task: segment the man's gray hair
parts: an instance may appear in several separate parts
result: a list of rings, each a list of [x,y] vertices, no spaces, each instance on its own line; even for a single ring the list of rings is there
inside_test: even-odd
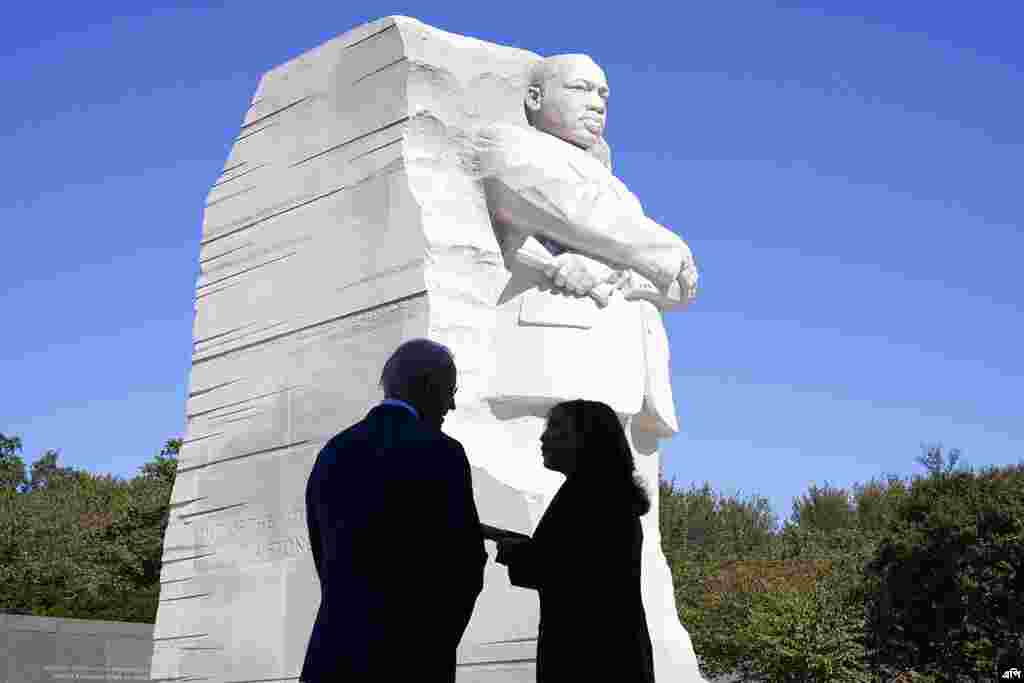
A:
[[[455,370],[454,355],[448,347],[425,338],[417,338],[402,343],[393,353],[384,365],[381,375],[380,384],[386,397],[393,398],[408,396],[408,390],[416,381],[428,376],[435,376],[442,372]]]

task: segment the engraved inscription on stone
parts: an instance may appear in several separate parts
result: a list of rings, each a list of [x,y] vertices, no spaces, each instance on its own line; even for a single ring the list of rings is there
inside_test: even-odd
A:
[[[299,536],[293,536],[286,538],[277,540],[267,543],[260,544],[256,546],[256,554],[259,559],[263,560],[278,559],[286,557],[294,556],[309,552],[309,539]]]
[[[232,520],[212,521],[198,525],[194,530],[196,543],[215,551],[213,555],[197,559],[195,567],[202,571],[231,568],[249,562],[257,562],[297,555],[308,552],[308,541],[305,537],[305,506],[300,501],[279,515],[271,514],[243,517]]]
[[[305,511],[304,504],[300,503],[287,510],[283,516],[267,515],[209,522],[196,526],[194,530],[196,544],[210,546],[230,540],[246,532],[271,532],[282,527],[284,521],[287,527],[292,527],[298,524],[305,525]]]

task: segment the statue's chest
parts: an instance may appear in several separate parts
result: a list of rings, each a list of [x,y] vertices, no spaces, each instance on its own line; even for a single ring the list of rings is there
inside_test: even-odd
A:
[[[599,160],[588,154],[581,152],[574,153],[566,159],[566,169],[573,177],[575,181],[594,185],[602,191],[609,193],[621,201],[630,204],[636,209],[642,211],[638,201],[622,182],[611,173]]]

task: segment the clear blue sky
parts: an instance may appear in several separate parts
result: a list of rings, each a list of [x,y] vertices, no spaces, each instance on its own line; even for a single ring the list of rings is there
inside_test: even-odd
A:
[[[443,29],[544,54],[586,51],[605,67],[612,87],[608,135],[618,174],[641,197],[650,215],[688,239],[702,270],[702,293],[692,310],[668,318],[677,402],[683,431],[663,448],[665,473],[683,483],[709,481],[717,490],[767,496],[780,517],[811,481],[847,486],[884,473],[913,474],[922,441],[960,448],[971,466],[1009,464],[1024,459],[1022,305],[1024,110],[1024,4],[1009,2],[945,3],[837,2],[819,6],[762,2],[668,3],[552,3],[490,2],[397,4],[285,2],[169,3],[20,3],[5,12],[0,32],[0,149],[6,162],[0,192],[0,378],[0,432],[22,437],[29,464],[46,448],[60,449],[62,464],[129,477],[170,438],[183,433],[201,211],[262,72],[366,21],[390,14],[406,14]]]

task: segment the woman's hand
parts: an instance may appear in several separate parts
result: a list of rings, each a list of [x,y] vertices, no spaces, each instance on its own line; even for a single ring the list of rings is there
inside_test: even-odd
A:
[[[509,536],[496,539],[498,551],[495,562],[502,564],[507,564],[510,555],[514,554],[517,548],[521,547],[532,540],[528,537],[522,536]]]

